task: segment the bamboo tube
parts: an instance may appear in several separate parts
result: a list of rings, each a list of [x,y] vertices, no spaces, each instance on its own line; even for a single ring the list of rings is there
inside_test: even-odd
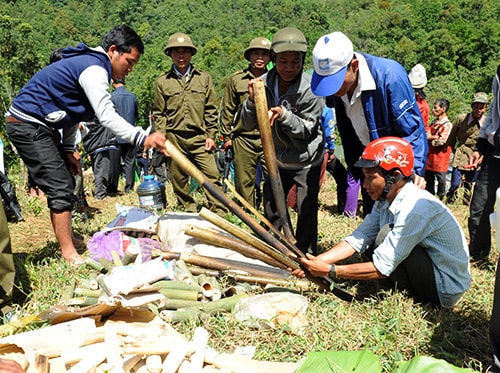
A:
[[[65,286],[61,292],[60,303],[64,305],[71,299],[72,299],[74,294],[74,290],[76,286],[76,281],[75,279],[71,279],[68,285]]]
[[[132,343],[125,344],[123,347],[123,351],[125,354],[148,355],[164,355],[169,354],[174,347],[185,339],[175,336],[163,336],[158,338],[154,341],[139,341]]]
[[[160,373],[162,369],[162,364],[161,357],[158,355],[150,355],[146,357],[146,367],[148,372],[153,373]]]
[[[74,295],[78,296],[79,297],[93,297],[97,298],[101,295],[102,291],[100,290],[92,290],[81,287],[78,287],[74,289]]]
[[[103,267],[106,272],[110,272],[113,267],[113,263],[112,262],[108,260],[103,258],[99,258],[98,261]]]
[[[141,359],[142,361],[142,356],[133,354],[135,355],[128,355],[124,356],[123,361],[123,369],[124,373],[129,373],[136,365]]]
[[[190,285],[182,281],[178,281],[174,280],[173,281],[167,280],[161,280],[155,282],[151,284],[152,287],[156,289],[174,289],[181,290],[200,291],[201,293],[201,287],[197,284]]]
[[[222,297],[222,293],[220,285],[216,279],[217,278],[213,277],[209,276],[207,280],[211,283],[213,291],[212,297],[212,301],[216,301],[221,299]]]
[[[242,293],[233,296],[221,299],[217,301],[207,302],[201,302],[197,305],[180,309],[179,311],[201,311],[208,314],[215,312],[231,312],[238,301],[241,299],[248,297],[248,294]]]
[[[88,277],[89,285],[89,289],[94,290],[95,290],[99,289],[99,285],[97,281],[97,279],[98,273],[95,271],[90,271]]]
[[[86,258],[85,260],[85,264],[99,273],[105,273],[106,271],[105,267],[100,263],[90,258]]]
[[[194,226],[190,224],[187,224],[185,230],[185,234],[196,238],[203,242],[213,245],[230,249],[250,258],[259,260],[265,263],[278,268],[286,269],[288,267],[272,257],[250,245],[236,238],[233,238],[224,234],[223,232]]]
[[[123,265],[128,265],[134,263],[139,254],[139,247],[136,245],[129,245],[126,250],[123,256],[122,261]]]
[[[98,302],[98,298],[96,297],[86,296],[82,296],[80,297],[75,297],[70,299],[65,302],[65,305],[70,306],[78,306],[82,307],[97,304]]]
[[[246,275],[235,273],[231,271],[218,271],[200,267],[196,266],[192,266],[191,271],[196,275],[204,274],[213,277],[219,277],[226,276],[232,278],[238,282],[243,282],[252,284],[267,285],[284,286],[288,286],[293,285],[294,288],[303,289],[310,289],[311,285],[309,281],[304,280],[300,280],[295,278],[288,279],[288,278],[279,279],[267,277],[262,277]]]
[[[200,292],[196,290],[194,291],[190,290],[174,289],[159,289],[159,292],[165,296],[166,298],[173,299],[190,300],[194,301],[198,300]]]
[[[194,332],[193,340],[193,344],[195,351],[193,355],[192,355],[190,359],[192,370],[192,372],[198,372],[202,369],[204,361],[205,352],[208,344],[209,334],[207,330],[202,327],[197,327]]]
[[[206,208],[202,208],[199,213],[200,216],[220,228],[256,248],[287,266],[285,267],[294,269],[299,268],[299,264],[287,256],[285,256],[279,251],[265,242],[245,231],[233,224],[207,209]]]
[[[184,359],[188,353],[190,349],[190,342],[186,341],[180,341],[171,351],[167,356],[164,361],[162,365],[162,373],[176,373],[179,367]]]
[[[110,367],[112,371],[116,371],[116,367],[121,367],[123,364],[123,360],[120,353],[120,348],[121,342],[115,329],[113,324],[104,324],[104,330],[105,340],[104,342],[106,346],[106,360]]]
[[[166,297],[165,301],[165,305],[163,307],[164,309],[171,310],[176,310],[180,308],[188,307],[197,305],[200,301],[191,300],[175,299],[171,299]]]
[[[264,81],[258,80],[253,83],[254,99],[259,129],[261,136],[264,155],[268,172],[268,180],[271,184],[275,205],[283,228],[284,234],[288,241],[294,243],[296,242],[290,224],[290,220],[286,204],[286,200],[279,172],[276,154],[269,117],[268,107]]]
[[[204,275],[200,275],[197,280],[202,289],[202,294],[205,298],[210,299],[211,299],[214,293],[214,290],[212,284],[208,281],[208,276]]]
[[[119,267],[124,265],[118,253],[114,250],[112,250],[111,253],[113,260],[113,265]]]
[[[185,262],[181,260],[176,260],[175,266],[174,269],[174,277],[179,281],[185,282],[189,285],[193,285],[198,284],[196,278],[192,275],[190,271],[187,267]],[[179,255],[177,259],[180,259],[180,255]]]
[[[39,373],[49,373],[49,360],[47,356],[43,355],[36,355],[34,363],[36,371]]]
[[[106,359],[106,347],[101,347],[100,349],[96,349],[93,354],[87,356],[66,372],[70,373],[87,373],[100,364]]]
[[[186,256],[183,260],[188,263],[197,265],[203,267],[219,270],[223,270],[227,271],[231,270],[236,272],[237,271],[243,274],[247,274],[264,277],[284,278],[284,276],[288,277],[288,272],[281,269],[234,260],[221,258],[215,258],[203,256],[193,253],[185,254]]]

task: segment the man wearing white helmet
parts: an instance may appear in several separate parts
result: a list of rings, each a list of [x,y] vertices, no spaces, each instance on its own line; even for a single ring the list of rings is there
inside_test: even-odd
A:
[[[346,163],[355,176],[362,180],[363,176],[360,168],[354,166],[365,146],[371,141],[384,136],[395,136],[404,138],[410,142],[415,153],[415,184],[423,189],[426,183],[423,178],[428,148],[424,124],[406,70],[398,63],[392,60],[354,51],[352,41],[341,32],[334,32],[319,38],[313,50],[313,59],[314,69],[311,85],[314,94],[326,97],[327,106],[335,107],[338,128],[343,144]],[[370,213],[373,203],[363,190],[363,215]]]
[[[418,64],[413,67],[408,75],[409,79],[414,90],[415,95],[419,109],[421,113],[424,124],[426,127],[428,124],[428,120],[430,112],[430,107],[426,99],[426,96],[423,89],[427,84],[427,79],[425,67],[420,64]]]

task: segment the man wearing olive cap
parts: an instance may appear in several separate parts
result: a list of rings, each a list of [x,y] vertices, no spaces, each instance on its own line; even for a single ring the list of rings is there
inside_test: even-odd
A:
[[[218,171],[213,153],[216,147],[215,140],[217,129],[217,101],[210,75],[194,67],[191,63],[191,57],[196,54],[197,50],[189,36],[183,33],[176,33],[169,37],[168,43],[164,51],[166,55],[172,58],[173,64],[170,70],[163,74],[156,80],[153,107],[153,114],[155,118],[156,130],[166,134],[168,140],[173,144],[212,182],[221,187]],[[170,172],[173,189],[177,197],[178,202],[187,212],[197,212],[197,208],[194,198],[190,193],[189,176],[174,159],[170,161]],[[222,215],[225,211],[225,207],[211,195],[207,194],[209,209]]]
[[[453,168],[450,187],[447,193],[447,202],[450,203],[454,202],[457,196],[457,190],[464,179],[463,185],[465,189],[464,196],[464,203],[469,203],[472,190],[472,186],[477,178],[478,171],[466,167],[469,163],[469,159],[472,153],[478,137],[480,129],[483,125],[486,117],[485,113],[488,107],[489,98],[485,92],[479,92],[474,95],[471,105],[472,109],[470,113],[463,113],[458,116],[453,126],[452,130],[448,139],[448,143],[452,148],[454,155],[452,165]]]
[[[265,162],[259,128],[245,129],[241,119],[241,106],[248,96],[248,82],[252,79],[259,77],[267,72],[267,66],[271,58],[271,43],[266,37],[257,37],[252,39],[248,47],[244,52],[244,56],[250,63],[246,69],[234,73],[227,81],[221,106],[221,133],[224,138],[224,149],[226,153],[231,147],[234,152],[233,157],[235,176],[235,189],[245,200],[254,205],[256,204],[256,176],[259,163],[265,169]]]
[[[415,154],[415,185],[425,188],[424,172],[428,148],[424,124],[406,70],[396,61],[363,53],[354,52],[351,40],[341,32],[334,32],[319,38],[313,50],[313,58],[314,70],[311,82],[311,89],[315,95],[327,97],[326,101],[328,106],[335,107],[338,129],[343,143],[346,163],[355,177],[362,180],[364,176],[359,168],[354,165],[359,158],[365,146],[371,141],[384,136],[399,136],[410,142]],[[366,217],[374,204],[362,189],[363,201],[363,213]]]

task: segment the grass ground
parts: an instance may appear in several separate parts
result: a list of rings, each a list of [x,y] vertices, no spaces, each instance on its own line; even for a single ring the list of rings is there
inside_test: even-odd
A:
[[[490,361],[488,337],[488,326],[492,302],[495,264],[499,254],[495,252],[490,255],[490,262],[472,266],[472,287],[453,310],[440,310],[417,304],[400,293],[383,293],[365,300],[347,303],[328,293],[321,293],[314,287],[303,292],[309,302],[306,314],[309,324],[302,334],[295,334],[287,327],[271,330],[256,330],[243,326],[226,314],[215,315],[208,320],[180,323],[176,327],[190,337],[196,325],[203,324],[211,333],[210,344],[221,352],[231,352],[237,347],[247,345],[257,346],[256,359],[283,361],[297,361],[311,351],[368,349],[378,356],[386,372],[393,371],[398,361],[409,360],[416,355],[425,355],[443,359],[457,366],[471,368],[477,371],[486,371]],[[9,225],[18,273],[16,281],[16,301],[22,314],[36,314],[56,304],[62,288],[73,278],[84,275],[85,268],[74,269],[64,263],[59,254],[58,247],[53,234],[46,204],[33,197],[28,197],[21,187],[18,191],[18,197],[23,208],[24,222]],[[349,219],[336,215],[336,191],[334,182],[330,177],[322,188],[320,196],[319,227],[319,247],[324,251],[354,229],[362,221]],[[87,239],[106,225],[116,216],[115,203],[138,206],[138,199],[135,192],[102,201],[95,201],[89,196],[88,220],[83,220],[78,217],[74,218],[74,228],[77,234]],[[467,234],[467,224],[468,208],[458,202],[450,207]],[[346,282],[342,285],[353,292],[365,291],[370,285]],[[167,198],[172,206],[175,200],[169,185],[167,185]],[[86,176],[86,187],[90,190],[91,177]],[[23,181],[14,179],[21,186]]]

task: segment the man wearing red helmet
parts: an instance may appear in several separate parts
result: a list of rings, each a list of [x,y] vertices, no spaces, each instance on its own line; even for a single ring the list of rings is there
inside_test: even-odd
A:
[[[414,154],[410,143],[398,137],[383,137],[369,143],[356,164],[364,173],[363,187],[375,202],[372,212],[368,214],[361,225],[350,235],[330,249],[316,257],[308,254],[306,259],[301,260],[302,264],[315,276],[356,280],[384,280],[394,287],[405,290],[419,302],[430,303],[444,307],[453,307],[470,286],[470,274],[468,250],[464,234],[459,224],[451,212],[443,203],[426,191],[419,188],[413,183]],[[343,265],[339,263],[357,253],[364,254],[371,259],[366,262]],[[298,277],[304,277],[303,271],[295,269],[292,273]]]

